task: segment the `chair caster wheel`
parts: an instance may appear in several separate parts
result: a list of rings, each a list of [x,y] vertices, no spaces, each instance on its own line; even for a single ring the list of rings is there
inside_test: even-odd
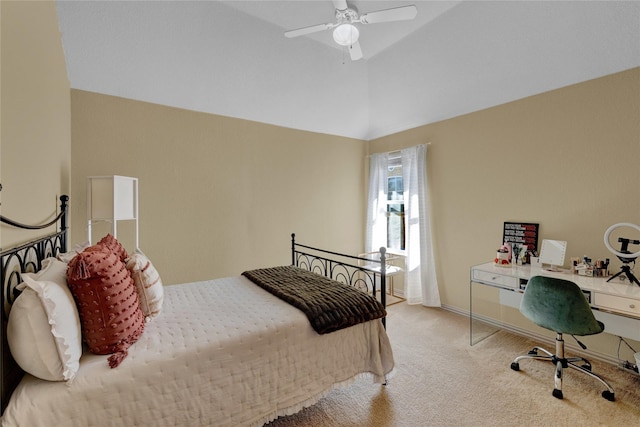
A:
[[[535,349],[533,349],[529,351],[528,354],[529,355],[534,355],[532,356],[538,355],[538,351]]]
[[[615,395],[614,393],[607,390],[606,390],[602,392],[602,397],[609,401],[615,401]]]
[[[512,362],[510,366],[512,370],[517,371],[519,371],[519,363],[517,362]]]
[[[552,393],[553,396],[559,399],[563,399],[563,394],[562,390],[554,389]]]

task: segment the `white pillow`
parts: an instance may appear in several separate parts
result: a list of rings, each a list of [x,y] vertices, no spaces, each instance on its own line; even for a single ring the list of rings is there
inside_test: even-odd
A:
[[[16,287],[22,291],[11,307],[7,329],[7,339],[13,357],[23,370],[41,379],[52,381],[65,381],[72,380],[78,371],[80,357],[82,353],[81,329],[79,315],[72,295],[66,283],[66,263],[53,258],[48,258],[43,261],[41,270],[37,273],[22,273],[23,282]]]
[[[140,306],[145,316],[152,318],[156,316],[160,313],[162,306],[164,293],[163,288],[163,284],[158,272],[146,256],[140,249],[136,249],[135,253],[128,258],[126,263],[126,267],[129,271],[133,279],[139,296]]]
[[[76,244],[72,247],[70,251],[58,254],[56,258],[61,261],[65,262],[67,264],[79,253],[83,251],[90,246],[89,240],[84,242]]]

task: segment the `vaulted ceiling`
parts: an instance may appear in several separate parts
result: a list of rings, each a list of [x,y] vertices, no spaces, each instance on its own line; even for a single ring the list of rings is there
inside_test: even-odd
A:
[[[293,128],[368,140],[634,67],[640,66],[640,2],[630,1],[348,1],[349,6],[361,14],[415,3],[419,12],[414,20],[360,25],[360,43],[365,57],[352,62],[346,49],[335,44],[329,30],[293,39],[283,37],[286,30],[336,21],[332,0],[194,1],[56,1],[70,82],[73,88]]]

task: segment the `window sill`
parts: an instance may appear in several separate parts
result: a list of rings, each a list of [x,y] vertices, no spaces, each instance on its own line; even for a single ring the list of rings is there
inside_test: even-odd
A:
[[[386,254],[390,254],[405,257],[406,257],[406,250],[401,250],[397,249],[387,248]]]

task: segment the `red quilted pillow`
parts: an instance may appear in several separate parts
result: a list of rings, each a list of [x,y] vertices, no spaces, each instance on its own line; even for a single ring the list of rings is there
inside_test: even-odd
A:
[[[110,234],[105,235],[97,244],[102,245],[110,249],[114,254],[118,255],[119,258],[124,264],[129,256],[126,250],[123,246],[115,237]]]
[[[81,322],[83,339],[89,347],[90,351],[96,354],[113,354],[109,358],[109,363],[112,368],[118,366],[128,353],[129,346],[136,342],[143,332],[145,324],[144,314],[140,308],[137,291],[129,272],[116,254],[107,248],[99,244],[88,248],[75,256],[69,264],[67,272],[68,285],[77,304]]]

